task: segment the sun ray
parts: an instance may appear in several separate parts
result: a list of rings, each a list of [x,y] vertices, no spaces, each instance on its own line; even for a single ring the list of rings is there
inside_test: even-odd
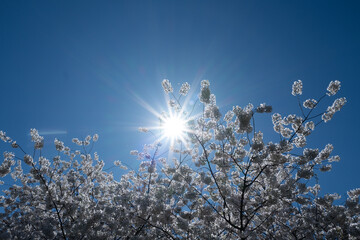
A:
[[[156,138],[155,142],[161,142],[166,144],[164,145],[169,147],[169,152],[168,160],[173,153],[172,148],[182,151],[189,148],[189,134],[195,133],[191,126],[194,124],[190,123],[202,115],[202,110],[199,114],[197,107],[199,102],[192,100],[192,96],[196,93],[192,90],[184,98],[180,95],[177,99],[173,93],[164,95],[165,97],[167,111],[158,111],[139,96],[133,92],[132,93],[138,103],[159,119],[160,123],[150,123],[146,129]],[[177,149],[176,145],[181,144],[181,149]],[[171,100],[175,101],[176,105],[170,104]]]

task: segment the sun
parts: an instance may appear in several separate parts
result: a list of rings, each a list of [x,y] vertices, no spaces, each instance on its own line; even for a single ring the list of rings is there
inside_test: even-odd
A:
[[[171,116],[169,117],[164,119],[163,128],[162,126],[164,136],[169,138],[174,139],[182,138],[183,136],[186,132],[186,120],[178,116]]]
[[[156,142],[160,142],[164,141],[164,143],[169,145],[170,147],[174,147],[175,145],[180,144],[180,148],[187,147],[189,146],[192,135],[195,133],[194,126],[194,120],[202,115],[196,114],[192,114],[195,108],[197,101],[191,100],[191,94],[188,94],[184,100],[180,102],[180,98],[182,95],[177,98],[173,95],[172,96],[176,99],[172,99],[170,95],[165,95],[166,100],[168,109],[165,112],[163,108],[161,112],[160,112],[140,97],[134,93],[133,93],[140,105],[141,105],[154,115],[159,120],[148,126],[143,128],[138,129],[143,132],[148,132],[152,134],[156,138]],[[191,103],[192,110],[188,113],[188,104]]]

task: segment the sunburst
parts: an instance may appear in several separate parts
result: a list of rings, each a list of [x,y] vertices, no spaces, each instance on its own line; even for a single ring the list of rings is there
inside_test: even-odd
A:
[[[187,95],[182,104],[179,103],[180,98],[176,99],[174,95],[173,96],[177,103],[178,103],[177,107],[171,107],[169,103],[168,108],[166,112],[163,111],[162,113],[156,110],[140,97],[133,93],[136,98],[138,102],[142,106],[157,117],[161,121],[148,126],[147,128],[156,138],[156,142],[160,142],[164,141],[171,147],[180,142],[182,147],[188,147],[189,141],[189,134],[194,133],[194,132],[191,122],[199,117],[202,114],[192,114],[195,108],[197,101],[190,101],[192,95],[191,93]],[[192,110],[189,113],[185,110],[190,102],[192,102],[191,106]],[[165,94],[166,102],[169,102],[170,98],[171,97]]]

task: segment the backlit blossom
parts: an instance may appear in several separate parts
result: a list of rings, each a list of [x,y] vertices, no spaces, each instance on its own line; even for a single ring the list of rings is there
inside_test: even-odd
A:
[[[0,180],[3,190],[0,196],[0,239],[230,239],[359,239],[359,204],[360,188],[350,190],[343,204],[335,202],[341,197],[337,194],[320,194],[320,185],[316,183],[321,171],[328,173],[341,157],[331,155],[334,147],[329,143],[321,152],[316,148],[304,147],[317,142],[307,140],[315,129],[315,123],[321,122],[319,112],[305,111],[301,105],[291,114],[274,113],[271,118],[276,135],[268,135],[270,131],[256,122],[258,114],[272,111],[270,106],[263,104],[256,108],[251,103],[243,107],[235,106],[225,114],[224,120],[221,119],[221,110],[216,104],[216,96],[210,93],[209,82],[205,80],[201,82],[200,105],[189,118],[187,138],[168,143],[160,137],[151,144],[145,144],[143,151],[133,150],[129,152],[141,162],[134,162],[125,158],[133,169],[129,170],[119,159],[108,166],[93,149],[98,136],[87,136],[83,139],[73,138],[72,150],[58,139],[54,140],[56,151],[38,149],[45,142],[35,129],[30,130],[35,149],[21,146],[0,130],[0,137],[13,152],[5,152],[0,168],[0,177],[11,176]],[[346,98],[338,98],[326,111],[329,116],[341,109],[346,102]],[[189,100],[171,95],[169,99],[174,101],[174,108]],[[300,80],[293,85],[293,95],[301,95],[302,84]],[[303,103],[305,108],[313,109],[317,102],[311,98]],[[169,80],[163,80],[163,86],[166,93],[173,91]],[[185,83],[178,94],[185,95],[189,87]],[[329,89],[330,94],[338,91],[334,82]],[[143,132],[148,132],[148,128],[138,128]],[[152,134],[157,137],[154,125]]]
[[[11,144],[12,147],[14,148],[18,148],[19,145],[15,142],[17,141],[13,141]]]
[[[165,93],[169,94],[167,93],[173,92],[173,89],[169,80],[168,79],[164,79],[162,82],[162,86],[165,92]]]
[[[210,103],[210,94],[211,96],[210,90],[209,88],[210,84],[208,80],[202,80],[201,83],[201,89],[199,97],[200,102],[205,103]]]
[[[261,103],[259,107],[257,107],[256,112],[261,113],[271,113],[272,111],[272,106],[268,105],[265,104],[265,103]]]
[[[149,131],[148,128],[143,127],[139,127],[138,130],[141,132],[148,132]]]
[[[129,154],[134,155],[138,155],[138,151],[137,150],[133,150],[129,152],[131,153]]]
[[[308,100],[304,101],[303,105],[305,108],[312,109],[316,106],[317,102],[316,100],[312,99],[306,99]]]
[[[296,96],[297,95],[301,95],[302,93],[302,89],[303,85],[301,80],[297,80],[299,81],[294,81],[293,85],[292,86],[292,95]]]
[[[225,114],[224,119],[224,121],[229,122],[233,119],[234,115],[234,112],[233,111],[229,111]]]
[[[360,196],[360,188],[356,188],[356,189],[351,190],[347,192],[348,196],[351,198],[355,198]]]
[[[7,142],[7,137],[5,132],[1,131],[0,132],[0,139],[5,142]]]
[[[341,110],[341,109],[345,104],[347,101],[345,97],[341,98],[339,98],[334,101],[332,105],[328,107],[326,112],[322,115],[322,120],[325,122],[327,122],[331,120],[333,116],[336,112]]]
[[[55,138],[54,143],[57,151],[63,151],[64,149],[64,143]]]
[[[94,134],[93,137],[93,141],[96,142],[98,141],[99,135],[98,134]]]
[[[332,169],[332,165],[328,164],[325,165],[320,167],[320,171],[325,172],[330,171]]]
[[[327,88],[327,92],[328,90],[327,95],[330,96],[334,95],[340,90],[341,84],[341,82],[337,80],[333,81],[332,80]]]
[[[297,135],[299,136],[295,137],[294,142],[295,145],[299,148],[305,147],[306,145],[306,139],[304,135]]]
[[[41,142],[43,141],[43,137],[40,136],[38,132],[39,131],[35,129],[31,129],[30,132],[31,140],[36,143]]]
[[[179,94],[185,96],[186,96],[188,92],[190,89],[190,84],[186,82],[184,83],[183,83],[179,91]]]
[[[32,165],[33,163],[33,158],[29,155],[25,155],[24,158],[24,162],[29,165]]]
[[[30,135],[33,143],[34,141],[35,145],[35,149],[41,149],[44,145],[44,139],[43,137],[39,135],[38,131],[35,129],[31,129],[30,131]]]

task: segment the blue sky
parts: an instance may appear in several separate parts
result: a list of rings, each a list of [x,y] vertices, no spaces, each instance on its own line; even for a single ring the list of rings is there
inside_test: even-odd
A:
[[[275,111],[283,114],[298,113],[296,98],[291,96],[291,83],[301,78],[304,84],[304,98],[311,97],[318,98],[325,90],[330,80],[342,80],[342,87],[339,96],[345,96],[349,102],[328,124],[319,126],[313,134],[309,146],[322,148],[329,142],[334,144],[334,153],[341,155],[342,161],[335,164],[331,173],[319,175],[323,192],[338,192],[343,195],[348,189],[360,186],[359,176],[360,162],[358,155],[359,118],[360,34],[360,3],[356,1],[275,1],[136,1],[130,1],[0,1],[0,106],[1,112],[0,127],[21,144],[31,150],[28,133],[31,127],[47,133],[46,138],[50,145],[55,136],[69,144],[73,137],[84,137],[88,134],[99,133],[100,139],[95,148],[107,165],[118,159],[129,164],[136,160],[128,154],[131,149],[141,149],[143,144],[151,142],[151,138],[135,131],[138,126],[146,126],[157,121],[155,117],[138,103],[136,95],[161,112],[165,107],[160,81],[166,77],[176,86],[182,82],[197,83],[204,78],[210,80],[212,90],[217,96],[218,103],[224,111],[237,104],[243,106],[250,102],[256,105],[263,102],[273,105]],[[270,116],[258,120],[257,128],[267,133],[271,123]],[[8,149],[5,145],[0,144],[1,152]],[[331,104],[333,99],[326,103]]]

